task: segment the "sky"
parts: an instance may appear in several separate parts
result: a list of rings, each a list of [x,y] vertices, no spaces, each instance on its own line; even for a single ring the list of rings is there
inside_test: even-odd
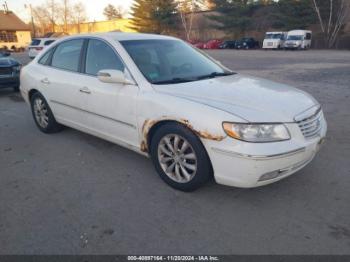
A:
[[[79,0],[85,4],[88,20],[93,21],[105,20],[105,17],[103,15],[103,8],[109,4],[112,4],[116,6],[121,6],[126,9],[129,8],[133,0]],[[24,7],[26,5],[39,6],[47,1],[45,0],[6,0],[7,4],[9,9],[26,22],[30,22],[30,14],[29,10]],[[3,9],[2,6],[4,4],[5,0],[0,0],[0,9]],[[80,1],[78,0],[69,0],[73,3]],[[58,2],[62,0],[56,0]]]

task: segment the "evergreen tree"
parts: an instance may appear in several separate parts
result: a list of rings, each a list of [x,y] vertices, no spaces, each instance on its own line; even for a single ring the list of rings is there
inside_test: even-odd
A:
[[[273,27],[278,28],[285,30],[300,29],[305,29],[312,24],[317,23],[317,18],[312,6],[311,0],[281,0],[275,4],[275,10],[271,16],[273,23]]]
[[[214,10],[220,13],[220,15],[215,15],[209,16],[209,18],[219,23],[218,24],[217,28],[225,31],[232,34],[244,35],[245,31],[247,31],[251,26],[252,20],[252,16],[255,10],[258,5],[256,4],[254,0],[211,0],[211,4],[214,6]]]
[[[179,19],[177,11],[177,4],[175,0],[135,0],[131,8],[132,18],[132,26],[131,28],[139,32],[151,33],[164,34],[169,34],[173,33],[179,23]]]

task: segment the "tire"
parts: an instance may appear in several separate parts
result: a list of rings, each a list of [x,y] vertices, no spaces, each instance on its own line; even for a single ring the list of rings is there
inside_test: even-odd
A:
[[[156,130],[150,142],[150,152],[153,163],[157,172],[164,182],[175,189],[186,192],[194,191],[200,187],[213,177],[213,173],[211,163],[206,151],[199,138],[190,130],[181,124],[177,123],[167,123]],[[187,148],[184,146],[187,141]],[[177,149],[175,144],[177,139]],[[170,147],[167,142],[171,143]],[[169,168],[168,172],[165,171]]]
[[[52,133],[56,133],[62,130],[63,126],[57,123],[51,110],[45,98],[40,93],[36,93],[32,95],[31,100],[31,107],[33,118],[36,124],[40,131],[47,134]]]

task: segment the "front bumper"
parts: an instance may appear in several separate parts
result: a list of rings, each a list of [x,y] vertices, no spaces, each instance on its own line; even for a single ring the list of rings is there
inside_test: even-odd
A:
[[[292,139],[287,141],[271,143],[250,143],[239,141],[229,137],[220,142],[210,141],[204,142],[211,160],[214,171],[214,176],[217,183],[230,186],[245,188],[251,188],[266,185],[280,180],[298,171],[310,163],[320,148],[325,138],[327,130],[327,125],[325,120],[323,120],[323,126],[318,136],[311,139],[305,139],[296,123],[286,124],[291,134]]]
[[[0,88],[2,88],[15,87],[19,85],[19,77],[18,75],[14,75],[4,76],[0,75]]]

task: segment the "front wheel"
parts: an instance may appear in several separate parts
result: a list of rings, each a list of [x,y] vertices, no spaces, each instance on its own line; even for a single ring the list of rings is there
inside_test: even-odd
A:
[[[181,124],[175,123],[169,123],[159,128],[155,133],[151,141],[151,154],[152,160],[157,171],[160,176],[167,184],[176,189],[188,192],[196,190],[212,177],[212,169],[210,161],[206,151],[199,138],[190,130]]]
[[[58,132],[62,130],[62,126],[61,125],[57,123],[51,110],[47,102],[43,96],[39,93],[35,93],[31,98],[31,104],[32,114],[35,122],[37,126],[42,132],[47,133],[54,133]]]

